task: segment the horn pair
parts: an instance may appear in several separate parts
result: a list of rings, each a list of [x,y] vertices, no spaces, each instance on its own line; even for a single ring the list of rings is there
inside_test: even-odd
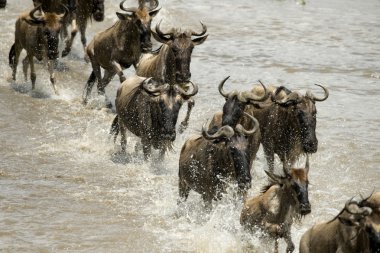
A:
[[[193,88],[190,90],[186,91],[183,89],[178,85],[177,84],[174,86],[179,93],[183,96],[186,97],[190,97],[196,95],[198,92],[198,85],[194,84],[193,82],[189,81],[189,84],[190,82]]]
[[[236,90],[229,92],[225,92],[223,88],[225,83],[230,76],[229,76],[222,80],[218,87],[219,92],[223,97],[227,98],[236,94],[239,101],[246,103],[244,102],[253,102],[257,101],[260,102],[265,101],[268,97],[267,89],[266,88],[260,80],[259,81],[264,90],[264,94],[262,96],[258,96],[256,95],[252,92],[239,92],[239,94]]]
[[[234,129],[230,126],[226,125],[227,126],[222,126],[217,132],[211,135],[208,132],[207,122],[203,125],[202,130],[202,134],[205,139],[210,140],[214,140],[221,137],[231,138],[235,133]],[[257,130],[259,126],[259,124],[257,120],[252,116],[246,113],[245,113],[249,118],[253,120],[254,124],[253,128],[251,130],[247,130],[240,124],[238,124],[235,128],[236,132],[240,133],[244,135],[250,135],[254,134]]]
[[[372,209],[369,207],[363,206],[365,207],[360,207],[358,202],[351,199],[345,203],[345,207],[344,210],[345,210],[349,213],[354,215],[367,216],[371,214],[372,213]]]
[[[283,86],[278,87],[275,92],[271,97],[273,102],[280,105],[288,106],[288,105],[300,103],[302,100],[302,95],[297,92],[292,92],[285,97],[284,99],[280,100],[277,99],[278,94],[283,90],[287,90],[288,89]],[[310,98],[311,100],[321,102],[326,100],[329,96],[329,92],[327,88],[321,85],[317,84],[314,85],[321,87],[324,90],[325,96],[321,98],[317,97],[310,92],[312,91],[307,91],[306,93],[306,97]]]
[[[152,83],[152,77],[145,79],[142,86],[143,86],[144,90],[151,94],[161,93],[169,90],[171,86],[168,84],[161,85],[155,86]],[[178,85],[174,85],[175,89],[183,96],[186,97],[190,97],[196,95],[198,92],[198,85],[195,84],[190,81],[190,82],[192,85],[192,89],[188,91],[186,91],[183,89]]]
[[[146,5],[146,1],[144,0],[139,0],[139,6],[138,8],[134,7],[130,7],[128,8],[124,7],[124,2],[125,4],[126,0],[122,0],[124,1],[120,2],[119,7],[122,10],[126,12],[130,12],[134,13],[139,9],[143,9]],[[154,5],[152,6],[150,6],[149,11],[151,11],[157,8],[159,4],[160,3],[156,0],[152,0],[154,1]],[[151,2],[150,0],[149,2]]]
[[[174,33],[173,31],[165,33],[160,29],[160,27],[162,20],[160,20],[160,22],[156,25],[155,29],[158,36],[163,40],[173,39],[174,37]],[[202,27],[202,31],[199,33],[197,33],[191,30],[191,36],[203,36],[207,31],[207,26],[201,22],[200,22]]]
[[[42,8],[42,4],[40,4],[38,5],[30,11],[29,16],[34,20],[39,22],[43,21],[44,17],[44,14]],[[65,5],[61,3],[60,5],[64,8],[64,13],[61,15],[57,15],[60,16],[58,17],[62,19],[66,18],[69,12],[69,10],[66,5]],[[42,15],[40,16],[35,16],[35,14],[37,11],[38,9]]]

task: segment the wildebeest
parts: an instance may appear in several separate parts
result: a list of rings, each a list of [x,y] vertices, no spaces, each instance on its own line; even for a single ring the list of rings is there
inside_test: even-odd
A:
[[[151,78],[145,78],[137,76],[126,79],[118,89],[115,102],[117,114],[112,124],[111,133],[115,135],[115,139],[119,132],[121,133],[121,143],[122,151],[126,152],[126,130],[128,130],[141,139],[143,147],[144,158],[147,160],[151,153],[151,147],[160,150],[160,157],[162,161],[165,151],[172,148],[172,143],[176,137],[176,124],[179,111],[185,98],[193,96],[198,92],[198,86],[193,83],[191,89],[184,91],[179,85],[160,84],[156,82]]]
[[[191,56],[194,46],[202,44],[207,39],[208,35],[205,35],[207,31],[207,27],[202,23],[202,32],[198,33],[190,30],[183,31],[173,28],[170,32],[166,33],[162,32],[160,28],[160,21],[156,26],[152,34],[155,39],[163,44],[161,48],[156,52],[151,54],[145,54],[139,62],[137,66],[136,73],[139,76],[152,77],[156,80],[162,83],[168,83],[172,85],[177,84],[182,85],[186,90],[186,84],[190,81],[191,75],[190,68]],[[188,99],[188,109],[186,117],[181,123],[180,131],[183,131],[188,126],[188,122],[194,103],[193,99]],[[198,38],[192,38],[192,36],[196,36]]]
[[[315,225],[306,232],[302,237],[300,243],[300,253],[317,253],[321,252],[328,253],[342,252],[347,253],[354,253],[358,252],[365,253],[380,253],[380,192],[376,192],[369,197],[358,202],[351,199],[346,203],[344,208],[333,220]]]
[[[25,49],[27,53],[26,57],[23,61],[23,69],[26,80],[28,67],[30,64],[31,70],[30,76],[32,83],[32,89],[35,88],[36,75],[34,65],[33,57],[35,57],[39,60],[46,59],[48,60],[48,67],[50,75],[50,80],[56,94],[58,92],[55,85],[56,80],[54,73],[54,62],[59,56],[58,46],[59,42],[59,34],[61,27],[61,20],[64,19],[68,12],[67,8],[64,5],[65,13],[60,15],[48,12],[44,13],[38,5],[28,13],[23,14],[16,20],[15,39],[15,43],[13,44],[9,53],[9,63],[13,71],[12,76],[13,80],[16,80],[16,75],[18,62],[21,51]]]
[[[120,3],[120,9],[127,13],[122,13],[116,12],[119,19],[113,26],[102,32],[97,33],[86,49],[87,55],[89,56],[93,69],[85,87],[83,103],[87,103],[89,95],[96,80],[98,80],[98,94],[105,95],[105,88],[115,75],[118,74],[121,83],[126,79],[123,73],[123,69],[128,68],[132,65],[136,66],[141,54],[150,51],[152,48],[150,27],[152,19],[159,11],[159,9],[148,9],[144,6],[142,9],[136,8],[125,8],[123,5],[125,0]],[[101,77],[101,66],[104,70],[104,78]],[[157,1],[155,7],[159,6]],[[109,100],[107,105],[110,106]]]
[[[248,112],[249,106],[260,106],[261,102],[267,99],[269,94],[265,86],[260,82],[262,89],[263,93],[260,97],[254,93],[249,91],[239,92],[235,90],[228,92],[225,91],[223,87],[229,76],[228,76],[219,84],[218,88],[219,92],[226,100],[225,104],[223,106],[222,116],[218,115],[221,113],[216,113],[211,121],[210,126],[209,133],[212,133],[221,126],[230,126],[234,128],[239,122],[243,127],[249,128],[252,121],[248,120],[244,115],[244,111]],[[259,130],[249,137],[249,149],[251,153],[250,166],[251,167],[254,160],[255,160],[257,151],[258,151],[260,143],[260,132]]]
[[[250,130],[245,129],[242,125],[238,124],[233,128],[227,125],[218,128],[214,134],[209,134],[205,124],[202,129],[202,136],[198,135],[192,137],[186,141],[181,150],[179,162],[179,202],[185,202],[191,189],[201,194],[204,202],[207,209],[211,209],[212,204],[212,200],[217,200],[226,189],[229,183],[237,183],[240,194],[243,198],[247,191],[251,186],[250,157],[252,153],[249,149],[249,136],[253,135],[259,127],[256,119],[250,115],[246,114],[252,122]]]
[[[316,135],[316,109],[315,102],[320,102],[326,100],[329,95],[328,89],[321,85],[315,84],[324,90],[325,96],[322,98],[318,98],[309,91],[304,96],[297,92],[292,92],[283,86],[276,88],[272,87],[273,92],[271,98],[273,102],[259,108],[251,106],[248,111],[254,115],[258,120],[260,124],[261,140],[270,171],[273,172],[274,166],[274,154],[278,155],[283,164],[292,164],[303,154],[309,154],[317,152],[318,142]],[[284,98],[279,98],[280,94],[284,94]]]
[[[270,182],[267,186],[263,188],[262,193],[258,196],[246,200],[241,213],[240,222],[245,229],[253,231],[259,227],[267,235],[275,239],[275,251],[278,252],[278,240],[283,237],[287,244],[286,252],[293,252],[295,247],[291,237],[291,226],[294,219],[299,219],[303,216],[311,212],[311,208],[308,197],[308,181],[309,161],[307,155],[305,168],[284,168],[285,176],[279,176],[269,171],[265,171],[270,178]]]
[[[76,0],[76,7],[73,11],[73,15],[71,17],[71,33],[69,37],[67,29],[68,24],[66,24],[63,31],[63,35],[66,39],[66,43],[65,48],[62,52],[62,57],[68,55],[71,50],[72,44],[78,30],[77,27],[78,26],[81,36],[81,40],[84,50],[85,50],[87,44],[86,33],[85,35],[88,21],[93,19],[98,22],[104,21],[104,0]]]

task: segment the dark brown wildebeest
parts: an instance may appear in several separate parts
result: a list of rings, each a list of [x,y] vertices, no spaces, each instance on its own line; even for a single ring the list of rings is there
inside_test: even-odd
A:
[[[181,150],[179,162],[179,203],[185,201],[191,189],[201,194],[206,207],[209,211],[212,206],[212,200],[220,199],[221,195],[226,189],[229,183],[237,183],[241,198],[245,196],[247,191],[251,186],[250,159],[252,152],[250,152],[249,137],[254,134],[259,127],[256,119],[250,115],[247,114],[252,123],[252,130],[245,129],[242,125],[238,124],[233,128],[227,125],[218,128],[214,134],[210,135],[205,123],[202,129],[202,136],[198,135],[192,137],[186,141]]]
[[[224,91],[224,85],[229,77],[228,75],[218,86],[219,93],[227,100],[223,106],[223,111],[215,114],[210,124],[210,128],[208,132],[212,134],[219,128],[227,125],[233,128],[239,123],[247,129],[251,127],[252,121],[244,117],[244,112],[248,112],[249,106],[260,106],[260,102],[265,101],[268,97],[268,93],[265,86],[261,82],[262,92],[261,97],[250,91],[239,92],[235,90],[228,92]],[[252,166],[252,164],[256,157],[256,154],[259,148],[260,142],[260,131],[258,130],[254,134],[249,136],[249,152],[251,152],[250,158],[250,169]]]
[[[275,239],[275,252],[278,252],[278,240],[283,237],[287,244],[286,252],[293,252],[295,247],[291,237],[291,226],[294,219],[299,219],[303,216],[311,212],[311,208],[308,197],[308,179],[309,163],[307,155],[305,168],[298,168],[284,169],[285,176],[279,176],[267,171],[265,171],[269,177],[271,182],[265,187],[260,195],[246,200],[241,213],[240,222],[244,228],[253,231],[259,227],[267,235]]]
[[[190,81],[191,75],[190,68],[191,56],[194,46],[202,44],[207,39],[208,35],[204,35],[207,31],[207,27],[201,23],[202,27],[202,32],[198,33],[188,30],[183,32],[179,29],[172,29],[171,32],[163,33],[160,29],[160,22],[156,26],[155,31],[157,32],[152,31],[153,37],[159,42],[163,43],[162,47],[156,53],[144,55],[137,65],[136,74],[140,76],[151,77],[162,83],[167,83],[171,85],[179,84],[186,89],[186,84]],[[188,110],[185,118],[181,123],[180,128],[180,132],[187,128],[190,115],[195,102],[191,99],[187,101],[188,103]],[[192,36],[197,36],[197,38],[192,38]]]
[[[65,48],[62,53],[62,57],[68,55],[71,50],[72,44],[78,30],[77,25],[81,34],[81,39],[84,50],[86,46],[87,40],[85,34],[88,20],[92,20],[92,17],[95,21],[99,22],[103,21],[104,17],[104,0],[38,0],[33,0],[35,6],[42,4],[41,5],[43,11],[50,12],[54,12],[58,13],[62,12],[62,4],[66,5],[70,12],[68,16],[64,21],[62,29],[62,37],[66,40],[65,44]],[[68,29],[69,22],[71,25],[71,33],[69,38],[68,34]]]
[[[86,34],[86,30],[88,21],[93,19],[98,22],[104,21],[104,0],[76,0],[76,8],[73,12],[73,14],[71,17],[71,33],[69,37],[68,34],[67,27],[67,23],[63,32],[63,37],[67,38],[65,48],[62,52],[62,57],[68,55],[71,50],[72,44],[78,30],[77,27],[78,26],[81,36],[81,41],[85,52],[85,50],[87,43]]]
[[[83,102],[86,104],[95,81],[98,80],[98,93],[105,96],[105,88],[115,75],[118,74],[121,83],[126,79],[123,73],[123,69],[128,68],[132,65],[136,66],[141,54],[151,51],[152,48],[150,27],[152,19],[159,11],[159,9],[154,10],[144,7],[143,9],[135,8],[125,8],[123,5],[125,0],[120,3],[120,9],[127,13],[122,13],[116,12],[119,19],[113,26],[102,32],[96,34],[93,39],[87,47],[86,52],[90,59],[93,69],[85,87]],[[101,66],[104,70],[104,78],[101,77]],[[110,106],[110,102],[106,98],[107,106]]]
[[[151,153],[151,147],[160,150],[160,160],[162,160],[166,150],[171,149],[172,143],[176,137],[176,124],[179,111],[185,99],[195,95],[198,91],[198,86],[192,83],[192,88],[185,92],[179,85],[160,84],[156,83],[152,78],[144,78],[136,76],[128,79],[119,87],[115,101],[117,114],[112,124],[111,133],[115,135],[115,139],[119,132],[121,133],[121,142],[122,152],[126,152],[126,130],[128,130],[141,139],[143,147],[144,158],[147,160]]]
[[[380,191],[359,202],[349,200],[345,205],[344,209],[331,221],[315,225],[302,236],[300,243],[300,253],[317,253],[321,252],[328,253],[342,252],[347,253],[355,253],[359,252],[364,253],[380,253]]]
[[[58,92],[55,85],[56,80],[54,73],[54,62],[59,56],[58,46],[59,42],[59,34],[61,27],[61,20],[64,19],[68,12],[67,8],[64,5],[65,13],[59,15],[55,13],[43,12],[38,5],[28,13],[22,15],[16,20],[15,43],[13,44],[9,53],[9,63],[13,71],[12,76],[13,80],[16,80],[16,76],[18,61],[21,51],[25,48],[27,55],[23,62],[23,69],[26,80],[28,67],[30,64],[31,70],[30,76],[32,83],[32,89],[35,88],[36,75],[34,67],[33,57],[36,57],[40,61],[44,59],[48,59],[48,67],[50,75],[50,80],[56,95]],[[37,15],[37,10],[39,14]]]
[[[260,124],[261,140],[270,171],[273,172],[274,166],[274,154],[278,155],[283,164],[288,166],[296,161],[303,154],[309,154],[317,152],[318,142],[316,135],[316,109],[315,102],[320,102],[326,100],[329,95],[328,89],[321,85],[315,84],[324,90],[325,95],[322,99],[315,96],[309,91],[304,96],[297,92],[292,92],[283,86],[276,88],[271,86],[272,94],[271,99],[266,106],[256,107],[252,107],[247,111],[255,116],[258,120]],[[284,95],[281,99],[279,95]]]

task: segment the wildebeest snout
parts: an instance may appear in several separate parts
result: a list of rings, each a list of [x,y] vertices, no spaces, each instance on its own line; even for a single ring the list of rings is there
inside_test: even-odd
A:
[[[184,83],[189,82],[191,77],[191,73],[189,72],[185,72],[185,73],[177,71],[176,74],[176,79],[177,83]]]
[[[104,20],[104,11],[99,9],[98,9],[93,13],[93,17],[95,21],[100,22]]]
[[[316,153],[318,148],[318,140],[315,138],[316,139],[304,141],[303,146],[304,151],[307,153]]]
[[[174,141],[176,137],[176,132],[174,131],[169,131],[171,132],[165,131],[164,130],[162,136],[161,134],[162,138],[163,138],[167,140]]]
[[[300,206],[300,211],[301,215],[306,215],[310,213],[311,211],[311,206],[309,202],[305,203],[301,203]]]

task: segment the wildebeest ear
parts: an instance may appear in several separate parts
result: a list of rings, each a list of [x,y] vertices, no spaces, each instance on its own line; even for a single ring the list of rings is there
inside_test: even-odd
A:
[[[152,18],[156,16],[160,10],[161,9],[157,9],[157,10],[150,11],[149,14],[151,18],[152,16]]]
[[[199,45],[201,44],[207,39],[208,35],[205,35],[205,36],[192,39],[192,41],[194,44],[195,45]]]
[[[155,40],[159,41],[158,42],[166,44],[171,41],[171,38],[161,37],[154,31],[152,30],[151,32]]]
[[[35,26],[39,25],[43,25],[45,24],[44,20],[40,20],[34,19],[28,16],[22,19],[30,25]]]
[[[133,16],[129,14],[116,12],[116,14],[120,20],[122,20],[131,21],[133,17]]]

